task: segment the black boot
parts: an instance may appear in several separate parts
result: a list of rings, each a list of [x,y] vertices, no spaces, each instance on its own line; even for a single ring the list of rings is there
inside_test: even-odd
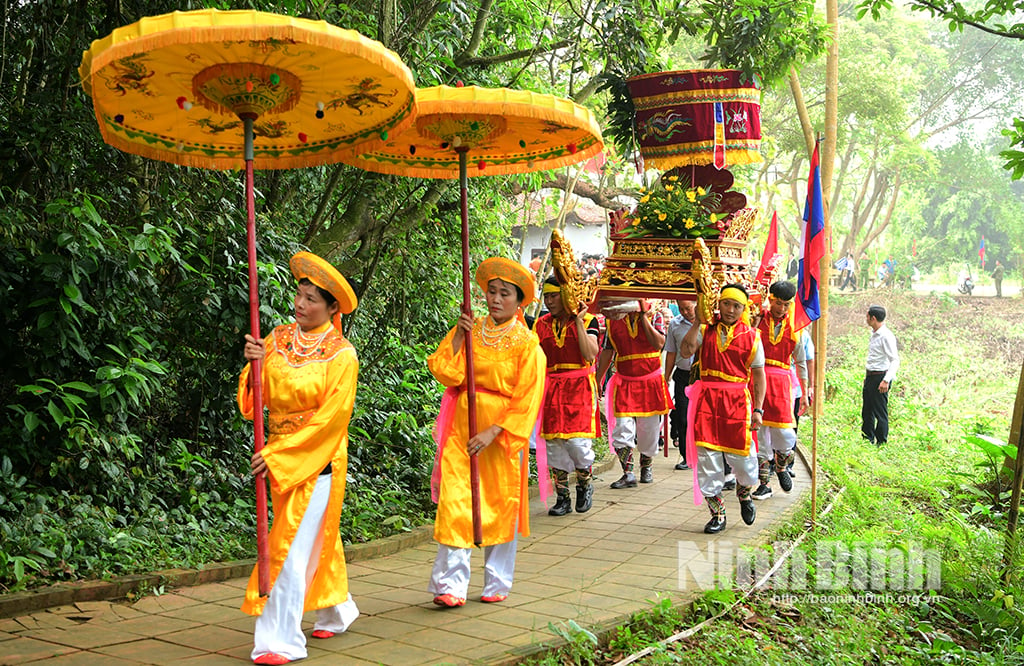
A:
[[[548,515],[555,516],[563,516],[572,512],[572,500],[567,490],[565,494],[558,494],[556,502],[548,512]]]
[[[789,453],[776,452],[775,459],[775,467],[780,486],[783,491],[787,493],[791,491],[793,486],[793,482],[788,470],[788,467],[791,463],[794,456],[791,452]]]
[[[704,497],[711,513],[711,518],[705,526],[703,531],[707,534],[716,534],[724,530],[726,526],[726,521],[724,501],[721,495],[711,497]]]
[[[639,483],[653,483],[653,458],[645,455],[641,453],[640,464],[640,472]]]
[[[741,518],[746,525],[752,525],[756,517],[756,508],[752,496],[752,486],[739,485],[736,490],[736,496],[740,503],[741,511]]]
[[[748,499],[740,501],[741,509],[741,515],[743,522],[747,525],[751,525],[755,522],[756,516],[756,508],[752,499]]]
[[[549,510],[548,514],[554,516],[562,516],[572,512],[571,500],[568,488],[568,472],[553,468],[551,471],[555,489],[557,494],[557,500],[554,506]]]
[[[622,476],[616,481],[609,485],[611,489],[615,489],[632,488],[637,486],[637,480],[632,470],[633,466],[632,457],[633,453],[633,449],[629,447],[626,447],[616,450],[623,472]]]
[[[576,470],[577,491],[575,509],[579,513],[586,513],[592,506],[592,499],[594,490],[591,481],[591,468]]]

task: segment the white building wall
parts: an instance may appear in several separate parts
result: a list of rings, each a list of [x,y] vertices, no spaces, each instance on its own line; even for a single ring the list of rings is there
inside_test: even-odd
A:
[[[582,226],[568,223],[563,230],[563,234],[569,242],[577,259],[586,254],[605,256],[610,252],[607,241],[607,225],[594,225]],[[546,251],[550,240],[551,227],[529,226],[520,259],[522,265],[528,265],[533,255],[533,250]]]

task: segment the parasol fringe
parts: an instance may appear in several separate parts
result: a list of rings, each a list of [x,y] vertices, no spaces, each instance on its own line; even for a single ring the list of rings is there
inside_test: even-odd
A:
[[[706,166],[713,162],[713,151],[709,149],[696,151],[691,154],[665,157],[655,157],[645,156],[644,160],[648,167],[666,171],[676,167],[685,166]],[[747,149],[741,150],[731,149],[726,145],[727,167],[763,162],[763,157],[755,149]]]
[[[532,155],[524,153],[521,162],[502,163],[490,161],[485,154],[480,158],[485,164],[485,170],[469,170],[468,177],[517,174],[535,170],[527,166],[530,161],[543,162],[543,169],[554,169],[588,160],[604,151],[600,127],[590,110],[569,100],[542,93],[501,88],[435,86],[416,90],[416,105],[420,117],[449,114],[456,115],[486,115],[543,120],[572,128],[578,137],[575,143],[577,151],[559,156],[555,150]],[[441,179],[455,179],[459,177],[457,156],[452,152],[450,161],[441,162],[447,166],[433,166],[438,160],[425,160],[420,165],[412,158],[397,159],[385,153],[371,150],[344,162],[363,169],[386,174]],[[395,142],[407,142],[409,137],[396,135]],[[469,151],[469,160],[474,159],[472,146]]]
[[[182,166],[208,169],[227,170],[241,170],[246,166],[243,157],[217,157],[208,155],[195,148],[174,153],[172,158],[171,148],[174,142],[169,139],[155,140],[152,146],[130,141],[107,129],[108,119],[104,118],[99,110],[94,110],[104,142],[125,152]],[[262,157],[257,153],[254,159],[255,168],[259,170],[270,170],[313,167],[336,163],[339,150],[313,154],[302,152],[295,155],[276,155],[272,157]],[[372,130],[376,133],[383,129],[397,134],[407,128],[414,120],[414,113],[408,113],[396,121],[392,119],[385,127]],[[353,147],[348,151],[351,156],[366,150],[365,146],[381,145],[384,141],[364,138],[353,142]]]

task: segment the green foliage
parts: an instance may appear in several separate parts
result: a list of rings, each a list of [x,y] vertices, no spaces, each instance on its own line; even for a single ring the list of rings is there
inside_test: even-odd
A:
[[[1011,172],[1011,178],[1019,181],[1024,174],[1024,151],[1014,148],[1024,146],[1024,118],[1013,118],[1013,128],[1002,130],[1002,134],[1010,139],[1010,148],[1000,152],[1000,156],[1006,160],[1003,166],[1003,168]]]

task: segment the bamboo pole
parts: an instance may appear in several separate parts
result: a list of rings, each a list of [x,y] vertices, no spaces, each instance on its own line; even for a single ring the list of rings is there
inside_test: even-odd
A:
[[[826,246],[819,265],[821,280],[819,284],[819,302],[821,317],[814,322],[815,361],[814,400],[812,407],[813,420],[812,433],[811,470],[811,517],[812,529],[816,529],[817,489],[817,449],[819,421],[823,413],[825,368],[827,360],[827,333],[829,317],[828,311],[832,257],[831,237],[832,229],[830,218],[829,199],[825,194],[827,190],[823,179],[822,192],[824,219],[823,233],[825,238]]]

